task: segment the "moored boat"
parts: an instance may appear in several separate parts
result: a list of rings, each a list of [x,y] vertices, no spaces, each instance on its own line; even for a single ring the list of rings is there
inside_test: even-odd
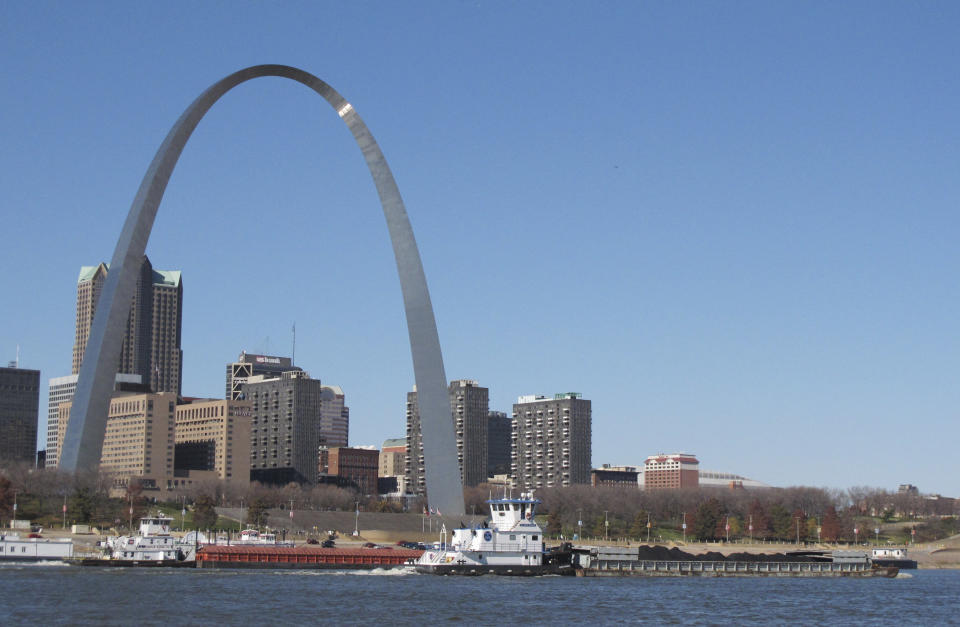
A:
[[[0,562],[26,562],[57,561],[67,559],[73,556],[73,542],[69,539],[49,539],[37,537],[22,537],[16,533],[0,534]]]

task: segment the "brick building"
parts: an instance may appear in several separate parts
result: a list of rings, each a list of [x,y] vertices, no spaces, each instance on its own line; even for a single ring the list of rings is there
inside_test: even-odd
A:
[[[699,462],[694,455],[685,453],[665,454],[661,453],[647,458],[644,465],[644,488],[648,490],[694,488],[699,487]]]
[[[328,475],[337,477],[339,485],[353,485],[364,495],[377,494],[378,487],[377,483],[380,452],[375,449],[340,447],[332,447],[327,450],[327,459]]]

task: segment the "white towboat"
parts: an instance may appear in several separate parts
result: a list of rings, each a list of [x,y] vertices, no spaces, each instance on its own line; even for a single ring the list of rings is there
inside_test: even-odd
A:
[[[461,528],[453,530],[451,541],[447,545],[445,528],[440,549],[428,550],[413,564],[417,572],[435,574],[477,575],[490,574],[524,576],[541,575],[569,569],[569,563],[565,566],[549,563],[545,549],[542,530],[534,520],[535,507],[541,502],[530,493],[521,493],[520,498],[490,499],[491,520],[480,527]]]
[[[23,562],[56,561],[73,557],[73,542],[69,539],[22,538],[18,533],[0,534],[0,562]]]
[[[138,535],[118,536],[107,538],[102,545],[107,558],[102,560],[84,560],[84,565],[95,565],[95,563],[113,562],[109,565],[139,565],[147,563],[154,565],[158,563],[170,565],[185,562],[194,562],[195,556],[196,538],[184,539],[177,538],[170,533],[172,518],[162,515],[141,517]]]

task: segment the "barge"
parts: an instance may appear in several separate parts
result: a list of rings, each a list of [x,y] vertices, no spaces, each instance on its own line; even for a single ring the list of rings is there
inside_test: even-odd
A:
[[[285,569],[344,570],[407,569],[408,563],[421,557],[424,551],[399,548],[326,548],[313,545],[286,547],[243,545],[222,546],[218,545],[201,546],[196,555],[196,567],[201,568]]]
[[[573,560],[576,575],[583,577],[635,576],[656,577],[696,576],[703,577],[757,576],[776,577],[895,577],[899,571],[897,567],[875,565],[864,553],[840,552],[833,554],[804,555],[792,554],[772,556],[758,555],[753,559],[724,559],[716,554],[697,556],[677,552],[683,559],[645,559],[639,547],[578,547],[574,549]]]

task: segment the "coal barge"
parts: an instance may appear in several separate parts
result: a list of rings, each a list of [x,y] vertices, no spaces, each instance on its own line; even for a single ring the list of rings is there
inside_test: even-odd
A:
[[[719,553],[692,555],[679,550],[660,547],[576,547],[572,550],[575,575],[585,577],[608,577],[631,576],[656,577],[696,576],[703,577],[757,576],[788,577],[895,577],[900,570],[895,567],[875,565],[864,552],[799,552],[783,554],[737,554],[725,556]]]

